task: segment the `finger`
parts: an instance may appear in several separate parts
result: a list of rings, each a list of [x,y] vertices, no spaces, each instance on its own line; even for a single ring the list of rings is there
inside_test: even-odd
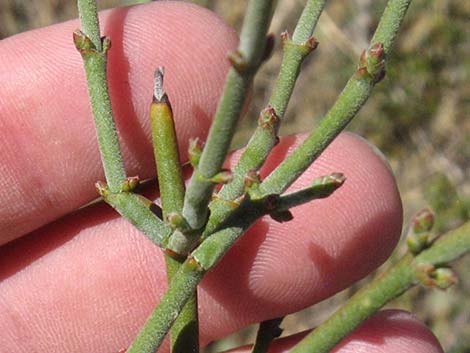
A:
[[[385,261],[401,235],[402,213],[401,203],[394,179],[380,152],[357,136],[347,133],[341,135],[299,179],[291,188],[295,190],[310,185],[314,178],[334,172],[343,172],[347,178],[345,184],[327,199],[314,201],[308,204],[292,209],[294,219],[287,223],[277,223],[266,217],[255,225],[230,251],[229,255],[221,261],[217,270],[207,276],[204,283],[209,284],[210,298],[216,298],[218,304],[212,309],[222,321],[211,320],[208,324],[216,333],[225,327],[234,327],[228,333],[249,323],[294,312],[324,299],[345,288],[366,275]],[[293,136],[281,140],[267,164],[265,174],[276,165],[299,144],[303,137]]]
[[[428,328],[413,316],[406,312],[394,310],[387,310],[378,313],[369,319],[351,334],[340,342],[338,345],[331,353],[394,353],[398,352],[403,353],[444,353],[436,338]],[[276,340],[270,348],[269,353],[286,353],[291,349],[304,337],[306,333],[304,333]],[[250,346],[229,351],[232,353],[241,353],[250,352]]]
[[[375,268],[389,255],[400,234],[401,205],[393,178],[381,159],[364,141],[345,133],[332,144],[295,187],[308,185],[314,176],[340,170],[348,176],[347,182],[331,197],[295,209],[293,222],[278,224],[267,218],[257,223],[232,249],[218,267],[207,275],[199,291],[201,342],[205,343],[224,336],[248,324],[299,310],[343,288]],[[45,351],[114,352],[127,346],[142,325],[164,290],[165,277],[164,264],[159,250],[123,220],[114,216],[102,205],[79,212],[0,249],[0,270],[4,279],[0,285],[0,311],[5,319],[0,322],[1,340],[10,353],[41,346]],[[277,148],[273,159],[280,159],[299,139],[284,139]],[[32,340],[17,339],[26,335]]]
[[[77,20],[17,35],[1,42],[0,93],[0,197],[2,204],[0,211],[0,244],[26,233],[80,206],[96,197],[94,182],[104,179],[90,109],[82,61],[72,42],[72,32],[80,26]],[[225,58],[227,53],[236,43],[236,34],[210,12],[183,2],[159,2],[142,6],[115,9],[101,13],[102,33],[112,39],[112,48],[109,53],[108,74],[112,102],[128,174],[146,178],[154,175],[154,164],[151,151],[149,125],[147,121],[148,107],[151,101],[153,72],[157,66],[164,66],[166,70],[165,88],[168,92],[173,106],[183,159],[186,152],[189,138],[206,135],[229,64]]]

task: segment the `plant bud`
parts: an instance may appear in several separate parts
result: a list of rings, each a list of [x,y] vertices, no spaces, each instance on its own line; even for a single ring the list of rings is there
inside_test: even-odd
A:
[[[193,168],[197,168],[197,167],[199,163],[203,148],[203,143],[198,139],[200,138],[196,138],[190,140],[188,152],[190,164],[191,164]]]

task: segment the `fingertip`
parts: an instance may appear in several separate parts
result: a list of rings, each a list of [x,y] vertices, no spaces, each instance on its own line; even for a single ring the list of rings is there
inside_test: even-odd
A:
[[[437,339],[427,327],[408,312],[397,310],[386,310],[377,313],[365,322],[358,328],[339,343],[336,347],[331,350],[331,353],[415,353],[445,353]],[[270,347],[269,353],[287,353],[309,333],[303,332],[297,334],[279,339],[273,342]],[[226,353],[247,353],[251,351],[251,348],[247,346],[232,350]]]
[[[347,353],[366,352],[389,353],[399,352],[404,353],[444,353],[443,349],[434,334],[421,322],[415,317],[408,312],[397,310],[385,310],[377,313],[373,316],[346,338],[334,349],[332,353]]]

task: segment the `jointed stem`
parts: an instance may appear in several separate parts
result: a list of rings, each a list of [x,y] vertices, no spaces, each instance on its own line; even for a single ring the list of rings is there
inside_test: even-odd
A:
[[[211,203],[211,217],[204,233],[206,235],[212,232],[216,224],[220,223],[232,210],[224,200],[234,200],[243,194],[244,189],[244,179],[249,170],[257,170],[262,166],[270,152],[277,142],[277,133],[279,122],[284,116],[298,76],[300,71],[301,64],[310,52],[315,48],[316,44],[312,36],[320,15],[327,0],[309,0],[304,9],[295,30],[291,41],[286,34],[283,40],[283,46],[284,54],[279,74],[268,103],[268,109],[261,113],[259,125],[254,132],[234,170],[234,178],[232,182],[224,186],[218,195],[221,201]],[[263,114],[272,114],[272,122],[263,123]]]
[[[321,123],[293,153],[289,156],[265,179],[261,185],[262,192],[267,194],[272,193],[281,193],[287,189],[313,162],[326,148],[346,126],[353,118],[366,101],[372,92],[373,84],[371,78],[358,79],[355,74],[348,82],[342,93]]]
[[[97,8],[96,0],[78,0],[77,3],[80,21],[83,33],[88,36],[98,52],[102,52],[102,42],[100,34],[99,22]]]
[[[119,192],[122,184],[126,177],[124,166],[120,150],[119,141],[112,112],[106,75],[107,69],[107,51],[110,45],[109,40],[101,41],[98,18],[96,8],[96,2],[93,0],[78,0],[78,6],[83,32],[75,32],[74,37],[75,43],[83,58],[87,78],[89,95],[91,100],[91,105],[93,113],[104,170],[109,187],[112,192]]]
[[[163,88],[164,68],[159,68],[155,73],[154,92],[153,101],[150,107],[150,117],[152,133],[152,138],[156,163],[163,217],[166,221],[168,214],[177,213],[181,214],[185,192],[179,157],[179,150],[171,104],[168,97]],[[198,313],[197,308],[197,291],[195,290],[172,327],[170,333],[172,353],[199,353],[199,346]],[[170,282],[181,267],[181,261],[165,254],[168,282]]]
[[[152,139],[157,170],[158,181],[163,214],[164,220],[169,213],[182,211],[185,189],[180,165],[178,144],[171,105],[167,96],[163,89],[163,68],[159,68],[155,74],[155,90],[153,100],[150,106],[150,119],[152,134]]]
[[[412,286],[420,282],[422,268],[435,268],[446,265],[450,262],[458,259],[461,255],[470,250],[470,223],[466,223],[461,227],[450,232],[440,238],[429,248],[414,258],[409,253],[401,261],[388,271],[376,279],[349,299],[347,303],[329,319],[313,331],[294,347],[291,353],[327,353],[345,336],[389,301],[400,295]]]
[[[323,10],[327,0],[308,0],[300,17],[297,24],[292,37],[292,41],[297,44],[301,44],[307,41],[311,37],[316,26],[319,18]]]
[[[382,276],[373,281],[366,287],[349,299],[347,303],[328,320],[317,328],[293,348],[291,353],[327,353],[344,337],[389,301],[400,295],[408,289],[416,280],[411,263],[412,259],[411,255],[407,255],[396,265]]]
[[[324,190],[316,186],[285,196],[280,196],[310,165],[345,127],[369,97],[374,86],[384,75],[384,58],[388,55],[411,0],[390,0],[385,10],[369,48],[361,58],[359,69],[351,78],[336,102],[317,128],[302,145],[250,193],[234,208],[222,206],[226,201],[233,201],[244,193],[244,177],[252,169],[258,169],[264,162],[277,140],[278,119],[284,116],[302,61],[317,44],[311,36],[326,0],[308,0],[291,40],[284,34],[284,56],[280,73],[267,109],[262,112],[260,123],[235,169],[235,179],[219,193],[221,203],[214,202],[211,206],[211,220],[204,233],[205,239],[182,264],[172,258],[166,258],[170,284],[167,291],[128,351],[132,353],[152,353],[157,350],[172,324],[177,320],[172,332],[172,349],[174,353],[198,352],[197,308],[196,289],[206,272],[212,269],[240,236],[262,215],[287,212],[289,208],[317,197],[323,197],[340,185],[343,179],[336,180]],[[220,171],[228,150],[251,80],[261,61],[265,48],[265,36],[272,14],[273,0],[250,0],[238,51],[231,56],[233,67],[229,72],[223,94],[206,144],[186,194],[180,172],[176,137],[170,107],[156,89],[156,100],[151,110],[158,119],[152,122],[155,148],[160,179],[164,215],[174,212],[182,214],[193,230],[198,230],[206,224],[207,206],[214,190],[214,178]],[[83,57],[102,160],[108,185],[101,187],[104,199],[160,245],[171,229],[152,213],[150,203],[127,188],[134,181],[126,177],[111,109],[106,77],[107,52],[110,41],[101,39],[95,0],[77,0],[83,31],[74,33],[75,44]],[[451,271],[442,267],[470,250],[470,222],[438,239],[427,249],[415,256],[408,254],[393,268],[353,296],[348,303],[330,319],[310,334],[293,349],[293,353],[307,352],[326,353],[346,335],[386,303],[419,282],[444,286],[452,282]],[[263,339],[262,329],[256,350],[265,351],[274,334]]]
[[[185,304],[193,294],[204,273],[194,262],[186,261],[181,267],[171,282],[166,293],[162,298],[158,306],[148,319],[144,327],[126,352],[129,353],[155,353],[168,331]]]
[[[402,23],[407,10],[412,0],[390,0],[385,8],[384,13],[371,41],[372,44],[377,43],[382,43],[385,51],[385,55],[388,56],[392,48],[394,42]]]
[[[298,148],[275,169],[264,181],[261,188],[264,193],[280,193],[287,189],[313,162],[345,127],[354,117],[369,97],[375,84],[383,74],[380,69],[372,75],[370,71],[377,68],[362,66],[351,78],[333,106],[319,125]],[[389,0],[367,53],[376,55],[370,51],[377,51],[378,45],[382,46],[381,51],[376,59],[383,61],[388,55],[411,0]],[[361,65],[367,65],[361,61]]]
[[[206,145],[202,153],[199,164],[192,178],[186,194],[183,211],[184,216],[192,228],[198,229],[204,225],[207,219],[208,205],[214,189],[214,184],[210,179],[219,172],[226,157],[245,99],[247,90],[254,74],[259,66],[265,49],[266,41],[265,36],[271,20],[273,9],[273,0],[251,0],[249,3],[238,50],[230,56],[234,67],[229,71],[222,96],[217,109],[207,140]]]
[[[153,205],[151,201],[137,194],[130,192],[122,192],[114,193],[110,192],[106,195],[103,195],[104,201],[114,208],[118,213],[130,222],[140,231],[156,245],[161,246],[165,238],[167,238],[171,233],[171,229],[158,218],[152,211]]]
[[[233,244],[248,228],[257,219],[264,214],[255,207],[243,207],[243,202],[229,217],[225,222],[215,227],[216,231],[205,239],[193,252],[180,271],[175,276],[161,302],[144,327],[142,332],[132,346],[129,352],[140,352],[136,347],[145,346],[155,350],[160,344],[166,332],[202,278],[204,272],[213,268]],[[371,46],[361,62],[361,67],[348,83],[343,93],[330,112],[322,128],[312,135],[294,156],[281,165],[272,175],[261,184],[267,194],[278,193],[283,190],[301,174],[310,164],[321,152],[344,127],[364,103],[369,96],[374,85],[381,76],[383,68],[382,63],[383,53],[382,46]],[[386,11],[380,21],[396,21],[401,22],[405,12],[401,12],[398,16],[393,16]],[[383,38],[387,43],[391,43],[396,34],[393,29],[387,34],[392,38]],[[193,177],[191,183],[195,185],[204,186],[202,181]],[[397,3],[409,4],[410,0],[390,0]],[[153,338],[148,334],[156,329],[159,335]],[[191,262],[196,264],[194,271],[189,270]],[[200,213],[196,212],[190,216],[200,217]],[[194,212],[194,204],[189,200]],[[295,168],[288,171],[287,166]],[[187,204],[189,197],[185,201],[185,209]],[[151,352],[149,349],[141,352]],[[306,162],[300,158],[307,158]],[[206,191],[213,188],[206,187]],[[394,25],[388,27],[394,29]]]
[[[107,183],[101,190],[107,194],[102,195],[106,201],[155,243],[160,245],[163,238],[169,235],[169,230],[153,212],[151,203],[142,197],[132,194],[130,190],[124,190],[127,179],[112,111],[106,75],[107,69],[107,53],[111,42],[107,39],[101,40],[96,3],[94,0],[78,0],[79,13],[83,31],[75,31],[74,36],[74,42],[83,59],[87,78],[88,88],[103,166]]]

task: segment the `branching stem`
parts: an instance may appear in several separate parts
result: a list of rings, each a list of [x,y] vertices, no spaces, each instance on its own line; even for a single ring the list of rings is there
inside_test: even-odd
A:
[[[358,71],[351,77],[335,103],[320,124],[294,152],[287,158],[268,176],[261,186],[262,193],[280,193],[287,189],[313,162],[347,125],[354,117],[369,97],[375,84],[383,78],[385,58],[389,55],[391,47],[408,8],[412,0],[390,0],[379,23],[368,50],[365,55],[373,56],[378,62],[373,64],[365,62],[362,56]],[[377,50],[380,45],[380,51]]]
[[[400,295],[412,286],[421,282],[422,268],[430,268],[434,269],[448,264],[470,250],[470,222],[469,222],[439,238],[429,249],[425,250],[414,258],[411,254],[406,255],[398,264],[369,284],[349,299],[347,303],[328,320],[313,331],[291,350],[291,353],[327,353],[344,337],[389,301]]]
[[[274,8],[274,0],[251,0],[249,3],[241,35],[240,44],[238,50],[230,56],[233,66],[229,71],[223,92],[199,163],[189,184],[184,203],[183,214],[190,226],[194,229],[199,229],[206,223],[208,211],[208,205],[215,186],[211,179],[220,171],[227,154],[245,99],[247,90],[257,69],[261,63],[266,44],[266,33],[269,26]]]
[[[160,344],[164,336],[201,279],[204,272],[213,268],[233,244],[263,213],[259,209],[251,207],[242,207],[243,204],[234,210],[225,222],[214,227],[215,232],[206,238],[195,250],[185,262],[179,272],[174,277],[160,304],[148,320],[143,329],[128,352],[153,352]],[[271,176],[260,185],[264,187],[262,195],[279,194],[299,176],[344,127],[364,103],[369,96],[374,85],[383,75],[383,46],[373,44],[361,60],[361,66],[350,81],[329,114],[322,128],[317,130],[301,147],[287,163],[283,163]],[[183,215],[192,217],[198,225],[202,213],[196,212],[202,205],[194,208],[195,203],[187,197],[185,201],[185,209],[189,204],[192,211]],[[403,10],[397,17],[386,10],[381,20],[387,22],[396,21],[400,24],[405,14]],[[204,186],[203,179],[196,179],[197,175],[191,180],[192,186],[201,186],[212,193],[212,187]],[[386,33],[393,39],[383,38],[387,43],[391,43],[396,34],[395,26],[388,26],[393,29]],[[191,197],[197,196],[209,199],[210,195],[200,195],[195,188]],[[409,4],[411,0],[389,0],[393,3]],[[193,271],[189,270],[191,262],[197,265]],[[151,337],[149,333],[154,331],[158,332],[157,337]],[[149,350],[136,350],[145,346]],[[221,163],[225,157],[218,156]],[[301,161],[303,157],[308,161]],[[291,167],[290,171],[286,166]]]
[[[214,201],[211,205],[211,216],[205,235],[209,234],[214,229],[215,225],[221,222],[232,210],[225,200],[234,200],[243,194],[243,184],[246,174],[251,170],[257,170],[262,166],[270,152],[278,140],[277,134],[279,123],[283,118],[300,71],[301,64],[310,52],[315,48],[317,44],[312,35],[325,4],[327,0],[309,0],[306,5],[296,26],[292,40],[288,37],[287,33],[283,34],[283,48],[284,52],[279,74],[275,84],[266,110],[261,113],[259,125],[254,132],[234,170],[234,178],[232,182],[224,186],[218,196],[221,202]],[[268,124],[264,123],[263,116],[268,113],[272,115],[272,122]]]

